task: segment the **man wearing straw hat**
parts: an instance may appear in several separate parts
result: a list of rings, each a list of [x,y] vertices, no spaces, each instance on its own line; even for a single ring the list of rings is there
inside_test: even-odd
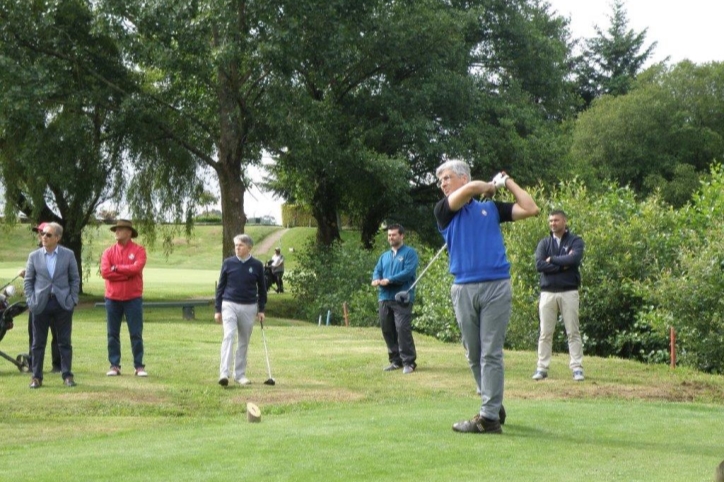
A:
[[[121,376],[121,354],[120,329],[123,317],[125,315],[131,342],[135,375],[141,377],[148,376],[143,362],[144,348],[142,335],[143,329],[143,312],[142,303],[143,281],[142,272],[147,260],[145,249],[131,240],[139,235],[131,221],[121,219],[109,229],[115,234],[116,243],[104,251],[101,261],[101,274],[105,281],[105,305],[107,314],[108,358],[110,366],[107,376]]]

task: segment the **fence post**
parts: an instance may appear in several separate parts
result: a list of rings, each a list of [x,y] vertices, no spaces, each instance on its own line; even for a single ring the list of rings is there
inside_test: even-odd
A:
[[[676,369],[676,335],[675,330],[672,325],[670,328],[670,365],[671,369]]]
[[[343,314],[346,328],[347,327],[349,327],[349,322],[348,309],[346,301],[343,304]]]

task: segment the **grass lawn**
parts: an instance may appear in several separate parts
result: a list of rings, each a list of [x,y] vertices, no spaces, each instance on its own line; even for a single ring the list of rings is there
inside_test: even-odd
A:
[[[76,310],[73,333],[75,388],[65,388],[58,375],[47,373],[41,390],[29,390],[29,376],[0,358],[0,481],[78,481],[256,480],[305,481],[346,480],[635,481],[711,481],[715,468],[724,457],[724,377],[615,359],[585,358],[586,382],[572,382],[565,355],[555,355],[549,379],[537,383],[530,380],[537,356],[529,352],[506,352],[506,408],[509,416],[502,436],[455,434],[451,423],[476,414],[480,403],[460,345],[448,344],[417,334],[419,370],[411,375],[382,372],[387,353],[379,329],[327,327],[279,317],[294,308],[292,296],[270,294],[266,332],[275,386],[263,385],[268,373],[258,324],[251,338],[248,375],[253,385],[223,389],[217,384],[221,327],[213,323],[213,307],[197,308],[195,321],[182,321],[180,308],[145,310],[145,330],[147,379],[133,378],[127,332],[122,331],[123,376],[107,378],[105,311],[91,307],[103,294],[102,280],[94,275],[88,279],[82,305]],[[221,258],[219,228],[203,226],[190,242],[180,241],[169,258],[151,249],[144,278],[146,299],[212,298]],[[4,249],[0,259],[0,280],[10,280],[24,263],[33,237],[19,231],[0,234]],[[0,349],[13,357],[27,351],[26,317],[22,315],[0,343]],[[293,264],[297,251],[315,230],[295,227],[281,241],[288,263]],[[261,406],[262,423],[247,423],[244,408],[251,401]],[[113,241],[107,234],[90,248],[97,250]],[[273,230],[253,234],[257,242]]]
[[[480,404],[460,346],[417,335],[420,369],[412,375],[381,372],[387,357],[380,332],[373,328],[320,327],[296,321],[270,318],[265,326],[276,387],[263,385],[267,375],[259,326],[252,335],[248,373],[253,385],[223,389],[217,385],[221,327],[209,321],[212,308],[197,309],[197,321],[182,321],[179,309],[147,310],[145,336],[148,379],[130,376],[128,340],[123,338],[124,376],[107,378],[104,311],[84,306],[77,311],[74,323],[74,369],[78,387],[66,389],[57,375],[47,374],[43,388],[30,391],[28,375],[19,373],[10,363],[0,360],[0,403],[4,408],[0,423],[0,480],[248,480],[539,480],[543,481],[620,480],[709,480],[724,455],[724,433],[721,429],[724,400],[724,378],[625,361],[586,358],[587,380],[577,384],[570,379],[566,356],[556,355],[549,380],[537,383],[529,379],[535,364],[534,353],[510,352],[506,353],[506,406],[509,417],[502,436],[455,434],[450,427],[454,421],[474,415]],[[21,319],[16,330],[8,332],[0,348],[11,355],[25,351],[26,333]],[[247,424],[244,407],[251,400],[263,410],[261,424]]]

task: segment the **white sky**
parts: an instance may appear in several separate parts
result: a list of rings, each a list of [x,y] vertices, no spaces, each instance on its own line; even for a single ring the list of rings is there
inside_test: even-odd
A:
[[[724,18],[724,0],[625,0],[625,7],[630,28],[637,32],[647,29],[645,48],[657,41],[651,63],[663,61],[668,57],[670,65],[687,59],[697,63],[704,63],[712,61],[724,61],[724,26],[721,25]],[[594,24],[599,26],[604,32],[609,28],[612,10],[613,0],[547,0],[559,15],[570,18],[570,28],[573,38],[590,38],[595,36]],[[277,222],[281,222],[281,208],[282,200],[275,199],[269,194],[253,189],[252,193],[245,195],[245,210],[248,217],[259,217],[265,215],[276,216]],[[252,175],[252,179],[262,179],[258,171]]]
[[[687,59],[697,63],[705,63],[711,61],[724,61],[724,29],[721,22],[724,17],[724,0],[625,0],[624,5],[629,23],[629,28],[637,32],[647,29],[645,47],[656,41],[657,45],[653,53],[653,62],[658,62],[670,57],[669,64]],[[553,9],[562,16],[570,18],[570,28],[574,38],[595,36],[594,24],[605,32],[610,25],[610,18],[613,8],[613,0],[548,0]]]

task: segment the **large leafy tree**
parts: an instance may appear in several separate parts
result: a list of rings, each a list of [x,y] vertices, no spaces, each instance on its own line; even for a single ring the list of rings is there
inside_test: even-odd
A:
[[[492,176],[496,169],[518,169],[523,178],[536,179],[533,159],[547,158],[551,168],[552,152],[547,141],[556,135],[555,129],[546,130],[546,122],[557,123],[571,111],[565,80],[567,54],[565,20],[551,18],[546,8],[533,1],[488,1],[445,4],[434,0],[414,2],[339,2],[318,1],[284,4],[282,55],[274,60],[276,68],[285,75],[275,100],[285,108],[278,113],[273,187],[279,192],[311,207],[319,226],[317,241],[326,245],[339,238],[338,213],[342,211],[358,216],[366,246],[384,218],[419,220],[424,212],[431,227],[429,212],[416,206],[428,205],[440,196],[434,185],[434,168],[447,156],[461,156],[471,161],[477,174]]]
[[[139,103],[154,106],[142,120],[171,145],[179,146],[196,162],[211,169],[216,173],[220,187],[223,228],[223,256],[233,254],[233,236],[243,232],[246,219],[244,211],[244,193],[248,184],[245,172],[247,167],[260,162],[263,147],[268,136],[266,95],[271,73],[266,57],[266,49],[273,49],[274,15],[277,9],[271,2],[201,0],[193,2],[179,2],[168,0],[154,0],[141,2],[98,2],[109,19],[115,22],[118,41],[133,66],[144,79],[142,92],[137,98]],[[155,186],[149,185],[145,191],[148,201]]]
[[[78,264],[82,267],[82,232],[101,203],[114,197],[123,184],[122,169],[124,136],[117,131],[122,97],[79,65],[92,65],[93,69],[123,85],[129,81],[113,43],[108,38],[93,32],[91,13],[83,2],[70,0],[56,3],[3,2],[0,14],[2,25],[0,32],[0,174],[5,187],[6,219],[13,220],[18,209],[35,221],[56,221],[64,227],[63,244],[74,251]]]
[[[655,66],[640,75],[629,94],[620,97],[606,96],[596,101],[591,108],[579,116],[573,136],[572,156],[580,161],[580,172],[592,185],[606,179],[612,179],[623,185],[629,185],[639,193],[648,194],[659,188],[665,201],[677,206],[683,205],[698,186],[700,177],[705,176],[713,162],[724,158],[724,123],[718,113],[724,108],[724,101],[719,93],[724,89],[724,64],[718,63],[699,65],[686,61],[671,67]]]
[[[585,40],[582,54],[577,58],[575,71],[580,95],[586,109],[597,98],[607,94],[616,96],[626,94],[630,89],[633,82],[653,53],[656,46],[656,41],[645,48],[647,29],[637,32],[630,28],[623,0],[616,0],[613,4],[609,27],[605,32],[598,26],[594,26],[597,36]]]
[[[5,184],[7,219],[18,209],[37,221],[56,221],[64,226],[63,243],[74,251],[78,262],[82,266],[82,234],[85,226],[94,221],[96,210],[106,201],[133,203],[134,221],[145,228],[144,233],[152,240],[155,233],[155,222],[159,217],[180,219],[184,209],[183,200],[193,200],[194,166],[186,152],[168,141],[161,130],[144,121],[151,116],[156,105],[140,102],[142,91],[141,79],[127,63],[107,22],[99,15],[94,3],[81,0],[27,2],[4,0],[1,5],[0,71],[0,173]]]

